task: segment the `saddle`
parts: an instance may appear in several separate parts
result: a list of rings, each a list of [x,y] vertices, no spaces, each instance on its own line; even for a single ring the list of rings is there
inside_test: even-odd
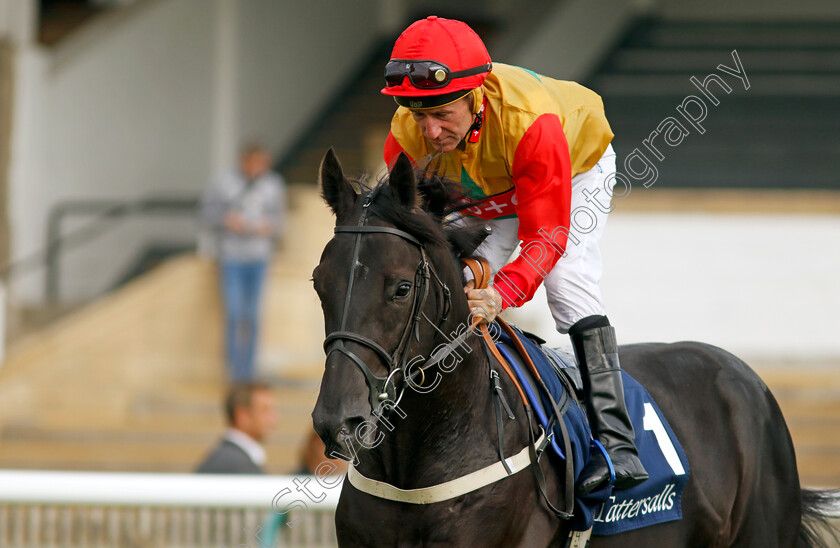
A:
[[[583,383],[576,359],[571,349],[554,349],[546,346],[545,341],[499,318],[481,331],[489,351],[514,380],[526,406],[532,410],[546,434],[546,439],[538,451],[538,456],[550,446],[555,454],[565,462],[567,486],[573,484],[590,458],[590,447],[601,447],[597,442],[592,446],[592,435],[583,405]],[[622,375],[628,411],[635,430],[637,449],[651,478],[632,489],[613,492],[611,487],[574,499],[574,509],[569,518],[572,531],[585,531],[591,528],[594,535],[609,535],[682,518],[681,496],[690,474],[687,458],[665,417],[645,388],[623,370]],[[469,266],[474,271],[482,266],[489,272],[486,265]],[[476,288],[484,280],[476,275]]]
[[[573,509],[567,517],[572,530],[585,531],[592,527],[595,507],[603,503],[612,492],[609,486],[584,498],[573,497],[574,483],[589,460],[593,439],[586,413],[581,403],[582,385],[580,373],[572,355],[546,347],[545,342],[498,318],[487,330],[494,333],[495,350],[507,364],[525,395],[529,406],[546,435],[544,443],[535,450],[539,457],[550,447],[552,452],[561,462],[557,464],[558,469],[565,470],[566,497],[574,499],[566,503]]]
[[[582,379],[573,354],[570,355],[547,347],[541,339],[520,329],[516,326],[500,320],[496,322],[499,330],[496,345],[503,357],[507,360],[518,379],[543,428],[548,432],[553,432],[558,425],[557,421],[571,412],[573,421],[582,420],[583,426],[571,425],[582,435],[591,437],[585,413],[585,409],[581,402],[583,395]],[[551,446],[560,458],[565,458],[564,452],[558,447],[556,436],[551,439]],[[529,365],[529,360],[533,365],[533,370]]]
[[[574,482],[589,459],[589,445],[592,438],[585,412],[580,404],[578,393],[582,384],[578,373],[578,389],[574,387],[573,375],[558,374],[539,348],[539,344],[521,335],[522,331],[499,318],[488,326],[475,321],[473,327],[478,329],[484,339],[487,350],[514,383],[521,398],[530,425],[534,415],[545,435],[543,440],[538,446],[534,442],[534,435],[531,429],[531,453],[532,467],[542,496],[549,507],[558,517],[571,520],[573,529],[586,530],[591,524],[591,513],[585,510],[587,504],[574,497]],[[565,493],[560,509],[556,509],[546,494],[545,481],[538,463],[544,452],[549,447],[563,462]],[[473,273],[476,288],[484,288],[490,283],[491,271],[485,260],[465,259],[464,263]],[[498,431],[503,432],[500,415],[497,409]],[[558,354],[558,366],[563,363]],[[582,517],[582,524],[575,524]],[[510,419],[515,417],[509,412]],[[495,390],[500,391],[498,384]]]

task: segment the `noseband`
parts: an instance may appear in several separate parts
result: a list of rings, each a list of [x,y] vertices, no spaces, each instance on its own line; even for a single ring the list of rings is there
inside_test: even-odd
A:
[[[400,402],[410,375],[407,370],[411,364],[407,350],[412,334],[416,341],[420,340],[420,321],[421,317],[442,334],[441,325],[446,321],[451,305],[450,290],[437,274],[429,260],[424,245],[412,235],[396,228],[367,225],[369,207],[372,201],[371,196],[367,196],[359,222],[357,226],[336,226],[333,233],[352,233],[356,236],[345,301],[339,330],[331,333],[325,338],[324,347],[328,359],[333,352],[340,352],[354,362],[364,374],[369,390],[369,399],[372,411],[377,414]],[[347,319],[359,257],[362,235],[373,233],[395,235],[415,245],[420,250],[420,260],[415,272],[414,286],[414,299],[409,317],[395,349],[390,353],[373,339],[346,329]],[[423,309],[430,290],[430,280],[433,276],[442,289],[444,302],[442,316],[436,325],[424,314]],[[358,343],[370,349],[381,358],[390,373],[384,377],[376,376],[366,363],[346,346],[346,340]],[[422,375],[421,386],[425,379],[424,369],[439,361],[449,352],[437,353],[413,374]],[[394,378],[397,372],[403,373],[398,385]],[[455,339],[449,346],[462,341]]]

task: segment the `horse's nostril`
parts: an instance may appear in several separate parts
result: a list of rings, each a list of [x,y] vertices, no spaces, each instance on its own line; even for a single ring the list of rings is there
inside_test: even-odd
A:
[[[339,433],[342,437],[346,437],[350,435],[348,428],[346,426],[342,426],[339,431]]]

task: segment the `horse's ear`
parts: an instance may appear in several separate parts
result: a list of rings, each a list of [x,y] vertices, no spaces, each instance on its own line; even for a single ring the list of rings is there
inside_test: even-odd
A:
[[[433,216],[436,220],[441,221],[446,215],[449,204],[443,180],[437,177],[431,177],[425,174],[418,179],[417,185],[419,194],[425,210]]]
[[[408,156],[402,151],[397,158],[391,170],[389,177],[389,185],[395,198],[397,199],[399,203],[408,208],[412,208],[416,206],[418,202],[417,183],[413,165]]]
[[[488,225],[477,225],[469,227],[449,227],[444,230],[445,234],[450,245],[458,258],[463,258],[472,257],[480,244],[490,235],[492,231]]]
[[[345,177],[341,166],[336,156],[334,149],[331,147],[327,152],[321,163],[319,170],[319,177],[322,197],[332,210],[336,216],[339,217],[349,210],[355,201],[356,195],[350,183]]]

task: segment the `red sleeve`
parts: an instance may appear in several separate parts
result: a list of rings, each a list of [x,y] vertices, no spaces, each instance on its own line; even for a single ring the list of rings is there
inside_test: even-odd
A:
[[[385,143],[383,153],[384,160],[389,169],[400,152],[404,152],[405,151],[390,131]],[[414,160],[409,157],[409,159]]]
[[[562,255],[565,248],[570,222],[571,184],[571,165],[568,145],[559,118],[553,114],[544,114],[538,118],[525,133],[514,154],[512,173],[516,197],[515,207],[519,220],[518,235],[522,251],[519,257],[501,269],[494,279],[494,286],[503,298],[503,308],[513,305],[520,306],[531,299],[540,284]]]

